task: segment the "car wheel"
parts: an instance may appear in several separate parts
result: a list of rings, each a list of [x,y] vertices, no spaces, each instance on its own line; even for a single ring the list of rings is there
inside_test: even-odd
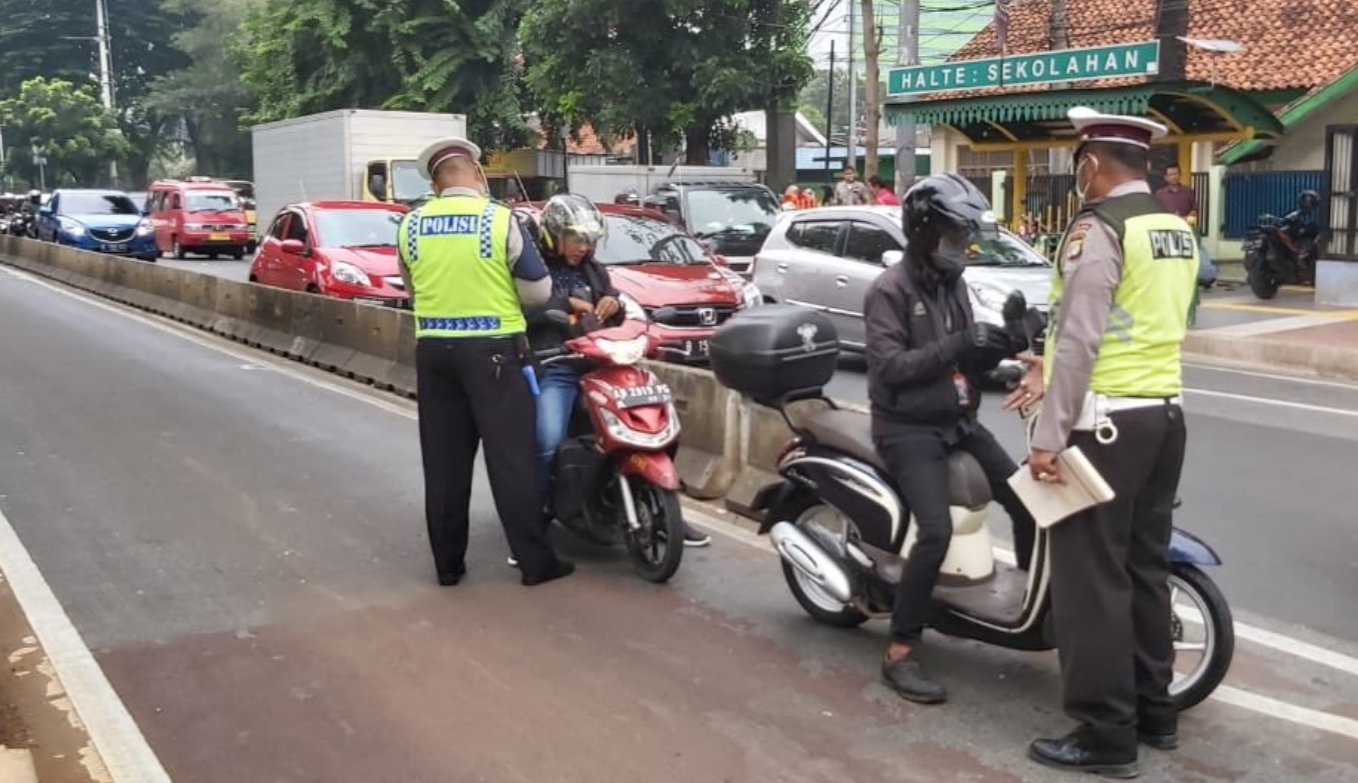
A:
[[[231,256],[234,260],[239,261],[243,260],[246,253],[246,250],[243,248],[236,248],[231,254]]]

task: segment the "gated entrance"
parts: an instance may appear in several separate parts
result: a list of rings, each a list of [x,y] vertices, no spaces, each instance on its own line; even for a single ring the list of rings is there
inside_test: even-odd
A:
[[[1329,224],[1328,256],[1358,260],[1358,125],[1336,125],[1327,127],[1326,160]]]

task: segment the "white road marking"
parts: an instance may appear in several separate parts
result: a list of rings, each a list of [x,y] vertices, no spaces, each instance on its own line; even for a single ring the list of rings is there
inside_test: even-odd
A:
[[[1184,392],[1190,395],[1198,395],[1258,404],[1274,406],[1325,414],[1352,417],[1358,418],[1358,410],[1350,410],[1316,405],[1285,400],[1277,400],[1233,393],[1209,390],[1186,388]]]
[[[1240,369],[1218,365],[1185,362],[1184,366],[1199,370],[1233,374],[1278,381],[1343,389],[1353,391],[1358,391],[1358,384],[1319,379],[1306,376],[1285,375]]]
[[[284,364],[261,358],[253,348],[249,353],[198,336],[177,325],[137,313],[61,287],[2,266],[2,271],[53,291],[133,320],[209,349],[276,370],[295,379],[412,420],[417,418],[415,411],[391,404],[366,390],[351,389],[299,372]],[[85,668],[92,667],[98,680],[85,695],[92,702],[104,701],[100,713],[121,714],[155,766],[161,777],[146,776],[123,779],[115,774],[116,783],[170,780],[93,659],[1,512],[0,517],[0,568],[9,574],[7,535],[22,554],[36,579],[73,636],[75,646],[64,651],[78,666],[83,655]],[[1222,684],[1212,698],[1240,707],[1303,725],[1358,739],[1358,721],[1297,706]],[[1358,676],[1358,659],[1252,626],[1235,623],[1237,637],[1265,647],[1331,667]],[[766,539],[685,504],[693,523],[709,531],[776,555]],[[1358,412],[1226,393],[1189,389],[1194,393],[1358,417]],[[1013,552],[996,548],[996,558],[1013,565]],[[39,633],[55,665],[59,661],[45,637]],[[69,689],[73,689],[62,667],[57,667]],[[96,747],[104,754],[103,745],[96,739]],[[82,719],[86,709],[77,703]],[[106,756],[111,771],[115,766]],[[96,692],[101,682],[104,692]]]
[[[6,517],[0,510],[0,568],[37,636],[99,754],[115,783],[171,783],[171,779],[101,669]]]

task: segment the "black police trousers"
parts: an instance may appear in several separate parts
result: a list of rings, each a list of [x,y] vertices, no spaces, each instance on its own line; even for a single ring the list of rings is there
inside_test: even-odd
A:
[[[461,572],[468,544],[470,503],[478,444],[484,445],[486,470],[495,504],[512,553],[525,576],[545,573],[555,567],[556,557],[543,524],[539,495],[534,491],[536,466],[535,403],[518,358],[513,338],[419,338],[416,351],[419,426],[424,472],[427,527],[437,571],[441,576]]]
[[[893,604],[891,633],[894,640],[912,644],[918,641],[930,613],[933,591],[953,534],[947,462],[949,453],[960,449],[972,454],[985,472],[993,496],[1008,513],[1013,524],[1016,558],[1020,567],[1027,570],[1035,536],[1035,524],[1030,514],[1007,483],[1018,467],[989,431],[978,422],[969,421],[961,424],[956,435],[925,428],[894,436],[878,444],[879,451],[895,479],[902,499],[918,525],[915,542],[906,560]]]
[[[1161,405],[1109,414],[1119,430],[1115,442],[1101,446],[1089,432],[1073,432],[1069,444],[1079,446],[1116,493],[1115,500],[1056,524],[1050,533],[1052,611],[1061,667],[1064,710],[1102,745],[1117,750],[1135,750],[1138,724],[1161,734],[1173,729],[1177,712],[1168,691],[1173,675],[1168,549],[1172,528],[1172,512],[1185,453],[1186,431],[1181,408],[1166,401]]]

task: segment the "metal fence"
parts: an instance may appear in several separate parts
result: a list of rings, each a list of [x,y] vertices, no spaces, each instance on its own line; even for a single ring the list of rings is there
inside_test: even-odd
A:
[[[1257,224],[1260,216],[1265,214],[1286,215],[1296,208],[1299,192],[1310,189],[1324,195],[1326,174],[1323,170],[1307,171],[1231,173],[1224,178],[1223,185],[1225,214],[1224,237],[1232,239],[1244,238],[1250,227]],[[1321,216],[1327,211],[1322,206]]]

